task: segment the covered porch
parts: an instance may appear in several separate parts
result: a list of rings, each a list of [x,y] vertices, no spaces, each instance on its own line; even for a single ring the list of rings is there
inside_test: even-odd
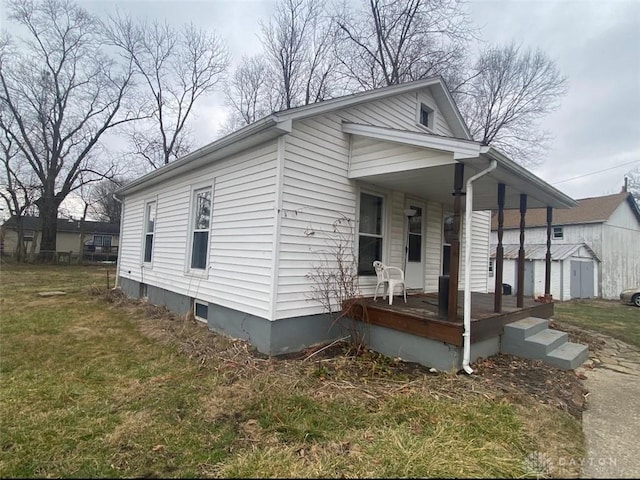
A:
[[[494,149],[470,140],[444,137],[428,133],[400,130],[345,122],[341,129],[352,136],[349,178],[392,192],[403,192],[405,201],[410,198],[424,199],[431,204],[440,204],[443,212],[450,212],[451,226],[441,234],[442,262],[427,261],[423,267],[432,283],[417,295],[413,294],[405,305],[401,299],[390,306],[365,297],[352,305],[352,317],[381,328],[377,335],[389,337],[391,331],[443,343],[455,350],[456,361],[470,374],[469,360],[486,352],[497,352],[504,325],[531,316],[546,319],[553,314],[551,291],[551,232],[553,209],[573,207],[576,202]],[[547,247],[544,304],[524,296],[525,244],[526,212],[528,208],[547,208]],[[496,283],[493,294],[488,294],[489,288],[472,287],[471,277],[484,274],[488,278],[489,255],[484,262],[476,262],[476,270],[472,271],[473,248],[483,240],[472,224],[472,212],[490,210],[498,215],[498,241],[492,281]],[[520,214],[520,238],[516,285],[513,297],[503,295],[503,218],[505,209],[518,209]],[[398,243],[398,232],[407,237],[402,256],[391,256],[398,267],[406,266],[411,256],[411,206],[405,210],[405,223],[401,230],[393,224],[391,241]],[[444,275],[447,282],[445,311],[438,304],[438,297],[442,299],[441,282],[433,283]],[[437,251],[423,246],[421,253],[426,257]],[[397,345],[411,341],[409,337],[403,336]],[[365,253],[360,248],[359,259]],[[476,353],[470,352],[473,343]]]
[[[376,325],[435,340],[459,347],[463,345],[464,322],[463,301],[464,292],[460,292],[456,319],[452,321],[447,318],[447,309],[442,316],[437,293],[409,293],[406,304],[400,296],[396,298],[391,306],[379,296],[375,301],[372,296],[345,303],[343,312],[346,316],[370,325]],[[501,335],[504,325],[529,317],[549,318],[553,315],[554,307],[552,302],[537,302],[529,298],[525,298],[523,307],[518,307],[516,296],[503,296],[502,313],[494,313],[494,294],[471,292],[471,344]]]

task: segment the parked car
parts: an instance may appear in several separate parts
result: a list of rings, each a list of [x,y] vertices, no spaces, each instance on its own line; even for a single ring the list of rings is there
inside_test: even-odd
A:
[[[637,307],[640,307],[640,287],[633,288],[627,289],[621,292],[620,296],[621,302],[631,304]]]

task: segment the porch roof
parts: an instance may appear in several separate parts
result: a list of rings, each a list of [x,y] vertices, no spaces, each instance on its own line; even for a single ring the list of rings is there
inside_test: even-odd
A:
[[[342,128],[344,133],[386,144],[394,144],[425,151],[424,159],[411,155],[410,160],[382,158],[377,163],[367,160],[366,168],[350,168],[349,177],[402,192],[440,202],[446,206],[453,205],[453,181],[456,162],[465,164],[464,180],[465,184],[468,178],[487,168],[494,159],[497,163],[497,168],[474,182],[473,210],[488,210],[498,208],[497,187],[500,182],[506,184],[505,209],[518,209],[520,202],[520,194],[526,194],[528,198],[527,208],[551,207],[556,208],[569,208],[577,204],[574,200],[510,159],[496,149],[482,145],[478,142],[418,132],[344,122]],[[352,156],[352,167],[361,159],[355,150]],[[442,154],[436,159],[435,152]]]

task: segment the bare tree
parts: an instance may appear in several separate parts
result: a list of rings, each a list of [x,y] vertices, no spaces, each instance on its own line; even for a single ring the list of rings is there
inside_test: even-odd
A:
[[[38,193],[32,174],[25,173],[26,167],[20,153],[8,132],[2,131],[0,135],[0,161],[1,165],[0,176],[0,194],[16,227],[17,239],[15,255],[16,260],[20,262],[26,259],[26,251],[24,241],[24,217],[33,209],[34,201]]]
[[[538,128],[538,123],[541,118],[559,107],[560,101],[567,91],[567,82],[565,77],[561,75],[554,61],[541,51],[524,50],[519,46],[512,43],[505,46],[490,46],[481,52],[475,67],[477,74],[469,83],[459,103],[463,114],[474,138],[487,145],[493,145],[523,165],[535,165],[541,161],[540,153],[548,147],[549,133]]]
[[[91,193],[90,209],[93,218],[94,217],[99,221],[116,224],[120,224],[121,209],[121,205],[118,201],[114,199],[114,194],[117,189],[125,185],[128,181],[122,177],[117,176],[112,178],[103,180],[93,185]]]
[[[6,115],[0,118],[0,127],[15,143],[26,163],[37,179],[40,195],[35,201],[40,214],[42,236],[40,260],[51,260],[56,249],[57,219],[58,209],[62,201],[83,182],[92,182],[109,175],[111,166],[101,164],[95,152],[103,135],[114,127],[139,117],[124,104],[132,84],[133,68],[128,62],[119,63],[104,53],[104,28],[100,21],[69,0],[11,0],[7,2],[8,18],[22,27],[27,36],[17,38],[17,48],[13,49],[8,45],[0,51],[0,103]]]
[[[332,19],[324,10],[323,3],[312,0],[280,0],[276,5],[275,13],[267,23],[262,24],[262,34],[261,39],[271,66],[275,70],[281,102],[281,107],[285,109],[317,102],[330,97],[332,85],[331,81],[335,63],[333,55],[333,43],[335,36],[335,27]]]
[[[474,37],[475,33],[459,0],[363,0],[361,6],[355,12],[347,9],[340,13],[337,21],[341,34],[339,54],[340,63],[347,77],[356,82],[358,89],[372,89],[438,75],[442,76],[452,90],[456,90],[465,67],[467,42]]]
[[[626,180],[627,191],[631,193],[640,209],[640,166],[629,171],[625,176]]]
[[[333,16],[325,10],[325,4],[314,0],[278,0],[274,13],[268,21],[262,24],[260,37],[264,50],[264,55],[248,58],[243,58],[228,86],[227,93],[227,103],[232,109],[231,116],[224,130],[228,132],[250,123],[272,112],[317,102],[330,98],[344,90],[337,87],[337,60],[335,56],[336,27]]]
[[[228,84],[226,90],[227,105],[232,109],[223,130],[226,134],[254,122],[280,108],[281,103],[277,91],[274,87],[275,81],[273,72],[263,55],[251,57],[243,57]]]
[[[151,118],[145,122],[139,122],[129,135],[134,152],[146,160],[151,167],[157,168],[190,152],[191,144],[187,123],[193,112],[194,106],[201,97],[212,92],[222,78],[229,62],[225,44],[213,33],[197,28],[192,24],[185,25],[180,29],[175,29],[167,23],[142,21],[137,22],[125,15],[113,18],[109,29],[111,42],[118,47],[135,66],[136,72],[143,79],[142,83],[150,98],[148,106]]]

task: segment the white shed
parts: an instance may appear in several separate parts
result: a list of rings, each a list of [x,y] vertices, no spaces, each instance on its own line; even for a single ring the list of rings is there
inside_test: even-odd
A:
[[[593,250],[585,243],[578,244],[551,244],[551,294],[553,299],[565,301],[575,298],[591,298],[601,296],[598,287],[598,280],[600,264],[600,260]],[[536,298],[544,295],[547,244],[525,244],[524,296]],[[504,244],[503,292],[515,294],[517,290],[517,265],[519,250],[519,244]],[[496,253],[496,245],[492,243],[489,271],[489,276],[493,277]],[[493,291],[493,283],[489,282]]]

